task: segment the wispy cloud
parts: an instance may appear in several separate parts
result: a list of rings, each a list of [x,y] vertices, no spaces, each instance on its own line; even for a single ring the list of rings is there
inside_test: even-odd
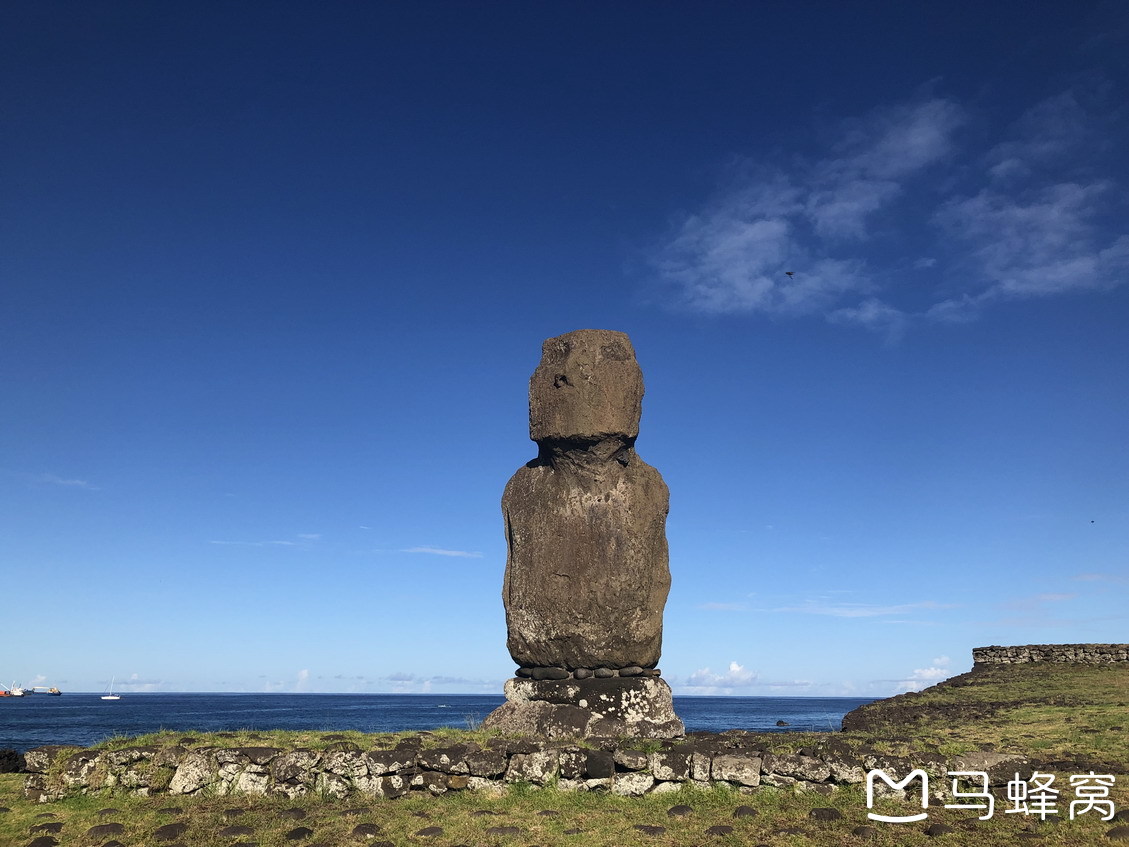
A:
[[[799,613],[846,618],[865,618],[901,615],[921,610],[931,610],[955,608],[954,604],[943,604],[931,601],[886,605],[844,602],[827,602],[820,600],[810,600],[800,605],[775,608],[767,611],[783,613]]]
[[[872,293],[876,286],[851,244],[868,238],[871,219],[901,196],[907,183],[950,152],[953,132],[963,121],[962,110],[949,100],[934,99],[880,110],[849,123],[831,157],[784,166],[742,162],[730,173],[730,185],[699,213],[687,216],[653,259],[660,275],[673,286],[680,305],[691,310],[708,313],[759,313],[784,316],[823,314],[848,307],[843,300]]]
[[[988,305],[1076,292],[1108,290],[1129,280],[1129,228],[1117,213],[1123,189],[1101,156],[1123,132],[1113,126],[1101,88],[1078,86],[1037,103],[997,135],[990,147],[973,148],[973,140],[992,132],[980,115],[974,132],[960,133],[975,116],[950,98],[925,99],[875,111],[841,125],[839,139],[822,158],[743,160],[728,169],[724,187],[698,211],[683,216],[650,260],[665,287],[667,305],[705,314],[758,314],[781,318],[819,317],[835,324],[863,327],[895,341],[916,321],[959,323],[977,319]],[[913,245],[914,253],[898,255],[897,240]],[[921,255],[922,242],[930,242],[926,258]]]
[[[270,546],[297,546],[297,542],[285,540],[259,541],[239,541],[217,540],[212,540],[208,542],[215,545],[238,546],[263,547]]]
[[[1076,581],[1121,584],[1129,584],[1129,577],[1118,575],[1102,573],[1082,573],[1071,578]]]
[[[85,480],[73,478],[64,478],[51,473],[45,473],[37,477],[39,481],[45,483],[64,487],[84,489],[89,490],[100,490],[98,487]]]
[[[1006,608],[1027,610],[1037,608],[1045,604],[1066,601],[1076,597],[1076,593],[1043,593],[1025,597],[1012,599],[1004,603]]]
[[[207,542],[214,545],[229,546],[254,547],[270,547],[274,546],[289,547],[296,547],[310,549],[312,542],[321,538],[320,534],[297,534],[294,540],[285,539],[256,541],[234,540],[211,540]]]
[[[983,623],[990,625],[1007,627],[1042,628],[1058,627],[1106,619],[1110,617],[1063,617],[1059,610],[1069,601],[1077,597],[1077,593],[1059,592],[1049,592],[1010,598],[1002,601],[997,606],[1005,612],[1001,617]]]
[[[504,680],[496,679],[486,679],[444,675],[423,675],[407,672],[396,672],[378,679],[376,683],[382,687],[391,687],[394,693],[431,693],[435,687],[463,689],[470,688],[493,693],[501,688]]]
[[[427,546],[418,546],[399,550],[400,553],[427,554],[452,557],[471,558],[483,558],[482,552],[474,552],[439,548]]]
[[[746,603],[738,602],[707,602],[696,605],[698,609],[710,611],[745,611],[748,607]]]

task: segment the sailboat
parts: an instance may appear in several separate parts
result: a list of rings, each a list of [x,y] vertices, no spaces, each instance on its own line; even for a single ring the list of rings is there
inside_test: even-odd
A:
[[[115,695],[113,692],[113,685],[116,677],[112,677],[108,692],[106,695],[101,696],[101,700],[121,700],[120,695]]]

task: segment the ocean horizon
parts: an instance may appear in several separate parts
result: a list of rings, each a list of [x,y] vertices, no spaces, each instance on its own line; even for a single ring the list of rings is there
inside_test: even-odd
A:
[[[0,749],[27,750],[50,743],[89,746],[114,736],[137,736],[159,731],[192,732],[295,730],[384,732],[433,730],[445,727],[470,729],[504,701],[503,695],[437,694],[173,692],[121,693],[121,700],[102,701],[102,692],[76,692],[59,696],[35,695],[0,700]],[[674,695],[674,707],[689,732],[719,732],[731,729],[774,732],[803,731],[834,732],[840,729],[843,716],[856,707],[880,698],[702,695]]]

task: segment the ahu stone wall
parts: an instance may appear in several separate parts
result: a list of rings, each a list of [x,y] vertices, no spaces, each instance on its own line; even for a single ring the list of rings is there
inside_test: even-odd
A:
[[[1123,662],[1129,662],[1129,644],[1044,644],[1040,645],[1002,646],[996,645],[972,649],[974,665],[1011,664],[1043,662],[1094,664],[1107,664]]]
[[[830,795],[837,786],[862,783],[869,768],[890,767],[904,771],[925,761],[893,758],[866,746],[850,746],[832,737],[791,752],[774,751],[761,734],[733,730],[722,734],[698,733],[679,740],[647,743],[607,741],[596,746],[507,738],[441,747],[424,747],[425,735],[409,737],[392,749],[364,750],[352,742],[337,742],[322,750],[199,746],[182,743],[105,750],[58,746],[39,747],[24,754],[25,797],[36,802],[48,802],[74,795],[120,792],[137,795],[247,795],[296,797],[312,793],[337,800],[356,796],[390,799],[412,794],[434,795],[469,790],[504,794],[516,782],[564,791],[595,791],[630,796],[677,791],[684,785],[725,785],[747,793],[768,786]],[[1023,762],[1022,757],[976,752],[960,764],[977,770]]]

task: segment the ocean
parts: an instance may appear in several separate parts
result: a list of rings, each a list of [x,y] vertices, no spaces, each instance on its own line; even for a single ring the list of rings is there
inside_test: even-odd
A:
[[[38,695],[0,699],[0,747],[22,751],[46,744],[71,744],[87,746],[117,735],[133,736],[163,730],[181,732],[289,729],[304,730],[383,732],[472,726],[504,701],[501,695],[289,694],[126,693],[118,701],[102,701],[99,694]],[[738,697],[674,697],[675,708],[689,731],[721,731],[733,729],[764,731],[838,731],[845,713],[875,698]],[[776,727],[777,720],[786,722],[788,727]]]

